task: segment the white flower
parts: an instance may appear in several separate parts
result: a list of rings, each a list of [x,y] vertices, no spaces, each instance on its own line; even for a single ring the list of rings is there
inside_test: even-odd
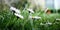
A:
[[[60,20],[60,19],[56,19],[56,20]]]
[[[35,16],[29,16],[29,18],[41,19],[41,17]]]
[[[34,18],[39,19],[42,17],[35,16]]]
[[[26,9],[32,13],[34,13],[33,9]]]
[[[20,10],[17,9],[13,7],[10,7],[10,10],[13,11],[14,11],[19,14],[21,13]]]
[[[15,13],[14,13],[16,16],[23,19],[24,17],[22,15]]]
[[[52,23],[48,22],[46,24],[52,25]]]

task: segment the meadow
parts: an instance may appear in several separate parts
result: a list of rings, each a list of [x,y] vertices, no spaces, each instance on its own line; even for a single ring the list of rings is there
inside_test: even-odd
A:
[[[22,11],[22,9],[20,9],[21,11],[21,13],[24,17],[24,19],[18,18],[10,11],[9,7],[2,5],[0,8],[0,30],[60,30],[60,20],[55,20],[60,18],[60,14],[56,12],[56,13],[47,14],[43,11],[39,10],[36,10],[34,14],[31,15],[33,16],[40,16],[42,18],[40,19],[32,19],[28,18],[29,14],[30,13],[26,10]],[[49,24],[46,23],[51,23]],[[19,7],[18,5],[17,7]]]

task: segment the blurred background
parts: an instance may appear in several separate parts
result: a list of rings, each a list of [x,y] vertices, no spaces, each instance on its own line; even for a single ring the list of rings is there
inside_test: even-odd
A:
[[[0,0],[0,30],[60,30],[60,0]],[[10,7],[13,7],[20,10],[21,11],[21,15],[24,16],[24,19],[18,18],[11,12]],[[30,9],[31,11],[31,9],[35,12],[32,14],[30,14],[28,10],[26,9]],[[37,16],[42,17],[40,19],[36,19],[32,17]],[[33,16],[31,17],[33,18],[29,18],[29,15]]]

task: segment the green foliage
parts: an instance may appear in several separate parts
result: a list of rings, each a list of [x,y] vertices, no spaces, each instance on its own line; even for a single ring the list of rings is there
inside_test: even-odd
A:
[[[36,10],[34,14],[31,15],[33,16],[40,16],[42,18],[40,19],[32,19],[28,18],[29,14],[27,10],[21,11],[21,13],[24,17],[24,19],[19,18],[17,19],[18,18],[14,15],[13,14],[13,13],[9,11],[9,8],[4,8],[6,9],[1,9],[0,14],[0,30],[60,30],[60,21],[56,21],[56,18],[60,18],[60,14],[55,14],[57,13],[53,14],[47,14],[40,10]],[[45,23],[48,22],[48,21],[52,23],[52,25],[49,25]],[[40,23],[42,23],[46,25],[40,25]]]

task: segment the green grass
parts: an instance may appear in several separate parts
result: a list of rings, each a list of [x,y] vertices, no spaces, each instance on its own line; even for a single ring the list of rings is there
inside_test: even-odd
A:
[[[46,25],[40,25],[41,21],[42,23],[46,23],[48,21],[54,23],[56,22],[54,22],[56,18],[60,18],[59,14],[48,14],[50,15],[40,12],[34,13],[33,16],[37,15],[42,17],[42,18],[37,20],[31,19],[28,18],[29,13],[27,12],[29,11],[22,12],[21,14],[26,18],[22,19],[19,18],[18,20],[17,17],[10,12],[11,11],[5,11],[7,12],[3,11],[1,12],[0,13],[0,29],[3,30],[11,30],[9,29],[14,30],[14,29],[17,30],[59,30],[60,29],[59,25],[60,27],[60,22],[57,23],[59,24]]]
[[[42,18],[40,19],[30,19],[28,18],[29,14],[27,10],[23,11],[20,11],[23,13],[21,13],[24,17],[24,19],[19,18],[17,19],[18,18],[14,15],[13,14],[13,13],[9,11],[9,8],[4,8],[6,9],[1,9],[0,14],[0,30],[60,30],[60,21],[56,21],[56,18],[60,18],[60,14],[52,13],[54,14],[47,14],[42,11],[38,10],[34,12],[36,13],[32,14],[32,16],[40,16]],[[40,25],[41,21],[43,24],[46,24],[47,21],[48,23],[48,21],[52,23],[52,25]],[[57,23],[56,24],[56,22],[57,22]],[[54,23],[55,23],[55,24],[54,25]]]

